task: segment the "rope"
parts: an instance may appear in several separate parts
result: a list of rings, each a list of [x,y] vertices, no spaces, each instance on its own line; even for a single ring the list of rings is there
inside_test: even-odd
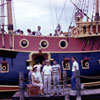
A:
[[[75,7],[81,12],[85,15],[84,16],[88,17],[88,19],[92,20],[88,15],[79,8],[78,8],[76,4],[71,1],[73,0],[70,0]]]
[[[87,12],[87,15],[88,15],[89,4],[89,0],[87,2],[87,8],[86,6],[87,10],[86,8]],[[88,17],[87,17],[87,21],[88,21]]]
[[[66,14],[67,11],[65,6],[65,15],[66,25],[68,25],[67,18],[67,12]],[[64,3],[64,0],[63,1]]]
[[[68,32],[69,33],[70,28],[72,25],[74,17],[76,11],[76,7],[74,5],[73,12],[71,20],[69,27]],[[76,5],[77,1],[77,0],[75,2]],[[75,20],[74,19],[74,21],[75,21]]]
[[[13,13],[12,11],[13,15],[12,13],[13,17],[13,21],[14,19],[13,25],[14,23],[13,27],[14,25],[14,30],[18,29],[17,28],[16,23],[15,13],[14,6],[14,1],[12,0],[12,1]]]
[[[57,0],[55,0],[55,3],[56,5],[54,6],[55,10],[56,19],[56,23],[57,25],[58,17],[57,9]]]
[[[87,76],[81,76],[79,77],[90,79],[100,79],[100,76],[91,76],[93,77],[89,76],[91,77]]]
[[[53,19],[52,7],[52,3],[51,0],[49,0],[50,4],[50,8],[52,21],[53,30],[54,30],[54,26]]]
[[[58,25],[60,21],[63,14],[64,8],[65,10],[67,0],[65,0],[65,2],[62,10],[60,16],[58,20]]]

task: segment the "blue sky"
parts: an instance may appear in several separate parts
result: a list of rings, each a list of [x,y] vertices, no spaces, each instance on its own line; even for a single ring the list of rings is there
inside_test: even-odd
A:
[[[53,33],[55,28],[56,28],[58,21],[59,17],[60,18],[62,10],[64,6],[65,1],[66,1],[66,5],[62,15],[61,19],[59,23],[61,24],[62,29],[64,32],[67,31],[67,28],[70,22],[72,13],[73,12],[73,8],[74,8],[70,1],[70,0],[42,0],[13,0],[15,16],[17,29],[19,28],[25,31],[24,32],[26,35],[26,31],[29,27],[32,31],[37,30],[37,26],[39,25],[43,28],[41,30],[42,34],[47,35],[51,32]],[[52,12],[52,17],[51,14],[51,10]],[[74,1],[76,0],[72,0]]]

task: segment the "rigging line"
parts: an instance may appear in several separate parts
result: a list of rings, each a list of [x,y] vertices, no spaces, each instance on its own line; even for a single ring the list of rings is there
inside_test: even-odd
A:
[[[67,21],[67,14],[66,13],[67,11],[65,6],[65,14],[66,24],[68,24]]]
[[[87,9],[86,8],[87,12],[87,16],[88,14],[89,4],[89,0],[87,1],[87,5],[86,7]],[[87,20],[88,22],[88,17]]]
[[[86,0],[84,0],[83,11],[86,11]]]
[[[86,5],[86,0],[84,0],[82,7],[83,11],[85,11]]]
[[[70,24],[71,25],[69,26],[70,28],[73,22],[73,19],[76,11],[76,7],[74,6],[73,12]],[[75,2],[76,5],[77,1],[77,0]],[[68,27],[68,31],[69,33],[69,29]]]
[[[77,4],[78,8],[81,8],[81,2],[83,1],[79,0]]]
[[[49,0],[50,4],[50,8],[52,21],[53,30],[54,30],[54,26],[53,17],[52,8],[52,4],[51,0]]]
[[[93,21],[88,15],[79,8],[77,7],[75,3],[72,2],[72,0],[70,0],[75,7],[87,17],[92,21]]]
[[[17,28],[15,15],[14,5],[14,1],[12,0],[13,14],[14,21],[15,31]]]
[[[78,8],[80,8],[81,10],[82,0],[79,0],[79,4]]]
[[[57,7],[57,0],[55,0],[55,4],[54,8],[55,8],[56,19],[56,23],[57,23],[58,19]]]
[[[61,12],[61,14],[58,20],[58,25],[60,21],[64,10],[66,5],[67,0],[65,0],[64,6]]]

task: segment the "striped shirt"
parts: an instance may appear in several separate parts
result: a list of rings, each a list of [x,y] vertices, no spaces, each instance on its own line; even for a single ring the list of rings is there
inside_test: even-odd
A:
[[[52,66],[53,72],[53,74],[59,74],[60,65],[58,64]]]

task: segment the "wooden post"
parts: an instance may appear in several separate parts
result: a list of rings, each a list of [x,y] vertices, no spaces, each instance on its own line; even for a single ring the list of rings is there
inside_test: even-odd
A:
[[[63,70],[63,87],[66,88],[67,86],[67,75],[66,70]]]
[[[69,100],[69,90],[67,84],[67,71],[65,70],[63,70],[63,87],[64,89],[63,90],[67,89],[66,92],[67,90],[66,99]]]
[[[80,77],[80,71],[76,71],[76,100],[81,100],[81,90]]]
[[[19,88],[20,96],[20,100],[24,100],[24,76],[23,72],[19,72]]]

